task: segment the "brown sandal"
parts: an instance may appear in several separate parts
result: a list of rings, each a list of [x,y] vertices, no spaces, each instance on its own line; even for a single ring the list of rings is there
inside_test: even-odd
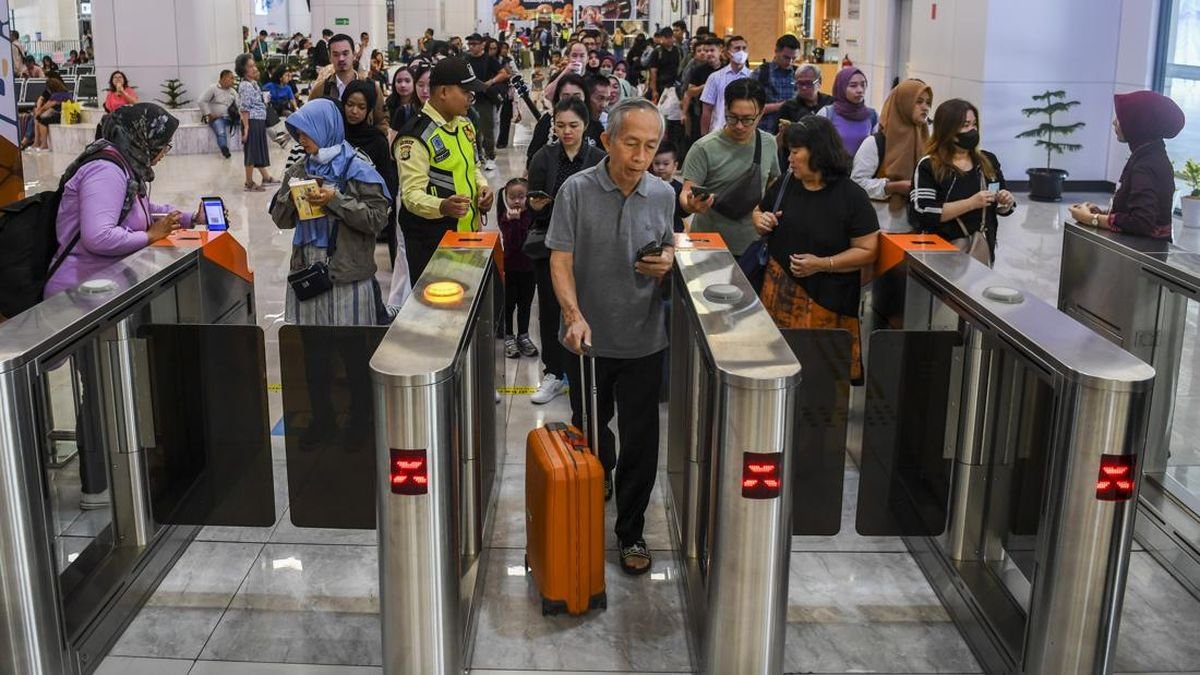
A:
[[[244,183],[244,192],[262,192],[266,190],[261,186],[256,184],[252,181],[247,181],[249,182]]]

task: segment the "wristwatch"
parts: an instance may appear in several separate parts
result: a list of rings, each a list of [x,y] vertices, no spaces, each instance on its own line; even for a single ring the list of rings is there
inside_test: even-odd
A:
[[[1099,214],[1093,214],[1091,219],[1090,224],[1094,228],[1099,226]]]

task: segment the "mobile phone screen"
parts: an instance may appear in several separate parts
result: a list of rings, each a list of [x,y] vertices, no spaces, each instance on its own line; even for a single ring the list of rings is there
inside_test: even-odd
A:
[[[223,202],[220,198],[205,198],[201,199],[206,218],[207,226],[208,231],[224,231],[228,230],[228,224],[225,218]]]
[[[988,183],[987,190],[994,193],[1000,191],[1000,184],[997,182]]]

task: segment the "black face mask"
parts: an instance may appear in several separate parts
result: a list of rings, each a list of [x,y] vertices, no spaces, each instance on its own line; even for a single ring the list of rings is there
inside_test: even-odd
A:
[[[955,143],[958,147],[968,151],[973,151],[978,147],[980,140],[979,130],[969,130],[971,131],[961,132],[957,135]]]

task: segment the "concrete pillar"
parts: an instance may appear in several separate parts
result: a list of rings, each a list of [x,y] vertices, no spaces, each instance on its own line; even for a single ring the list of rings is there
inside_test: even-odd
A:
[[[242,51],[239,0],[207,0],[203,2],[188,0],[95,0],[93,7],[93,36],[98,82],[106,83],[113,70],[122,70],[137,89],[141,101],[154,102],[161,97],[162,82],[170,78],[180,78],[186,89],[185,98],[194,102],[210,84],[215,83],[221,69],[232,68],[235,57]]]

